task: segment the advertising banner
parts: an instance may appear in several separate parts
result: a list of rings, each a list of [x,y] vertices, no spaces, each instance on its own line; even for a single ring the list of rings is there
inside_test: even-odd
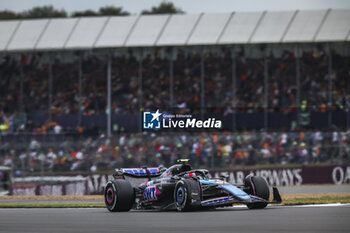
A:
[[[245,177],[250,174],[264,177],[271,186],[289,186],[309,184],[343,184],[350,183],[350,165],[330,165],[328,166],[311,166],[295,167],[273,168],[264,168],[260,169],[220,171],[211,171],[211,176],[216,177],[225,176],[229,182],[237,184],[243,184]],[[104,186],[108,180],[112,179],[112,176],[107,174],[93,174],[95,175],[79,176],[79,180],[76,176],[71,176],[71,183],[69,177],[65,177],[65,178],[53,176],[45,177],[45,182],[36,182],[39,177],[27,178],[15,178],[13,186],[11,190],[11,195],[92,195],[103,194]]]
[[[220,177],[221,175],[228,176],[228,181],[234,183],[243,183],[244,177],[250,174],[264,177],[271,186],[289,186],[307,184],[337,184],[350,183],[350,165],[340,165],[338,166],[307,166],[292,168],[294,167],[278,168],[255,169],[249,170],[219,171],[215,171],[211,173],[214,177]]]

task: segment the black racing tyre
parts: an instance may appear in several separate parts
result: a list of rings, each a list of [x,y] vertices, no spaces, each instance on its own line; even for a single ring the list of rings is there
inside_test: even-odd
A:
[[[174,190],[174,199],[177,211],[183,211],[181,212],[187,211],[194,210],[194,206],[191,206],[191,200],[195,200],[200,202],[201,198],[201,192],[199,182],[194,180],[181,180],[177,182],[177,183]]]
[[[249,194],[262,198],[268,201],[269,200],[270,192],[269,187],[266,181],[263,177],[257,176],[247,176],[245,179],[245,185],[247,189]],[[266,207],[268,203],[260,202],[255,203],[247,204],[248,209],[262,209]]]
[[[176,185],[174,191],[174,199],[177,211],[186,211],[190,210],[189,195],[189,193],[190,191],[188,186],[184,180],[180,180]]]
[[[134,203],[134,190],[129,181],[121,179],[119,179],[115,180],[109,181],[106,185],[104,193],[104,198],[106,206],[106,207],[110,212],[125,211],[129,211],[132,207]]]

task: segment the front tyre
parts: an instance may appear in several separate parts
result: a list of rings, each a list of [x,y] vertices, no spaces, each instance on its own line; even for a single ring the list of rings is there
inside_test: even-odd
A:
[[[257,176],[247,176],[245,179],[245,185],[247,189],[249,194],[262,198],[267,201],[269,200],[270,192],[269,187],[266,181],[263,177]],[[264,202],[257,202],[255,203],[247,204],[248,209],[262,209],[266,207],[268,203]]]
[[[185,179],[178,181],[176,185],[175,184],[174,195],[174,200],[176,208],[179,211],[187,211],[194,210],[201,207],[202,193],[201,187],[199,182],[197,180],[191,179]]]
[[[189,195],[189,193],[190,191],[186,181],[181,180],[176,184],[174,192],[174,197],[176,208],[179,211],[186,211],[190,210]]]
[[[125,211],[129,211],[132,207],[134,203],[134,191],[131,185],[128,181],[120,179],[116,180],[113,180],[108,182],[106,185],[104,193],[104,198],[106,206],[106,207],[110,212]]]

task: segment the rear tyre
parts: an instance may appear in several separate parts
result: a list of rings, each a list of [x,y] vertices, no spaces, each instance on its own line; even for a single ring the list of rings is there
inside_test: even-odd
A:
[[[104,198],[106,206],[106,207],[110,212],[125,211],[129,211],[132,207],[134,203],[134,191],[131,185],[128,181],[120,179],[116,180],[113,180],[108,182],[106,185],[104,193]]]
[[[270,192],[269,187],[266,181],[263,177],[257,176],[247,176],[245,179],[245,184],[246,190],[249,194],[262,198],[267,201],[269,200]],[[255,203],[247,204],[248,209],[262,209],[266,207],[268,203],[260,202]]]

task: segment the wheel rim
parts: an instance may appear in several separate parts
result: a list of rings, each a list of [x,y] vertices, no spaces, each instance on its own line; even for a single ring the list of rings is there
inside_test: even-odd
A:
[[[110,188],[107,190],[106,199],[106,200],[108,204],[112,204],[114,199],[114,193],[112,188]]]
[[[177,201],[179,204],[183,204],[184,200],[184,191],[182,187],[180,187],[179,189],[178,187],[177,193],[176,197],[177,195]]]

